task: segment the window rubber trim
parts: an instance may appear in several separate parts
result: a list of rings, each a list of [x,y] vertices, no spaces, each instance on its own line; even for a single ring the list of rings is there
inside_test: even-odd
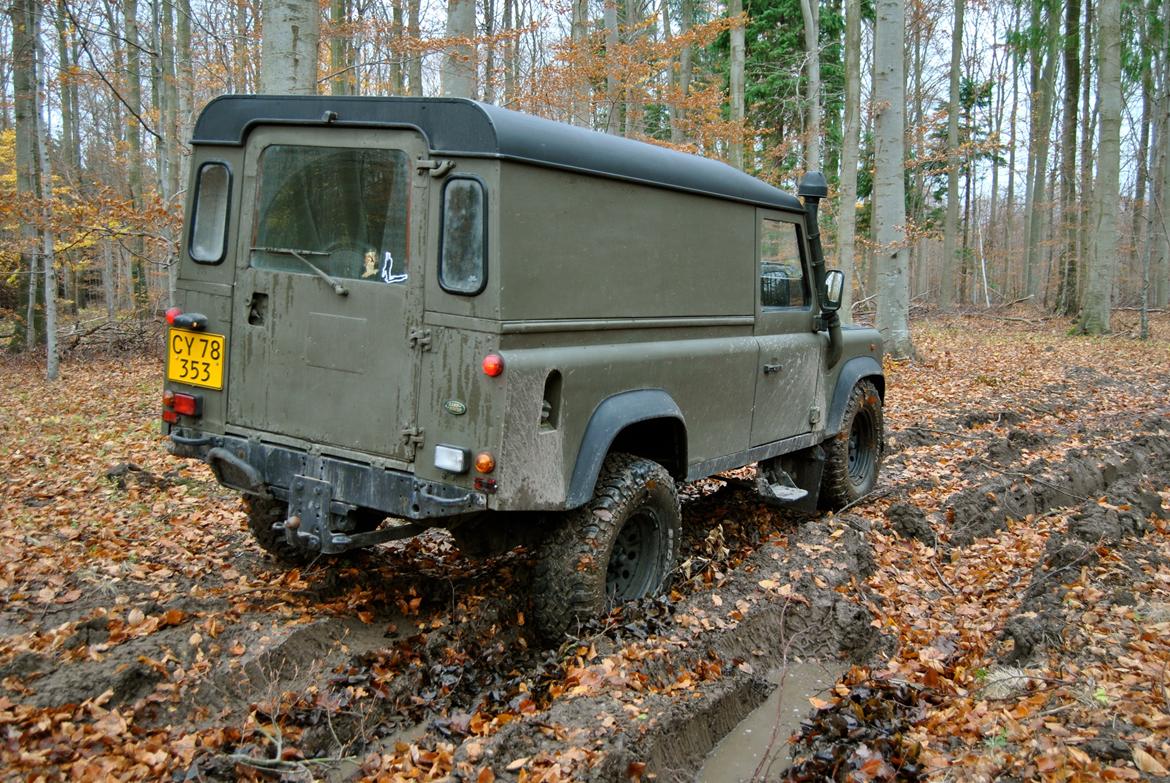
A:
[[[443,291],[456,296],[475,297],[482,293],[487,287],[489,271],[489,228],[488,189],[484,181],[479,176],[471,174],[458,174],[448,177],[444,182],[440,197],[439,241],[437,271],[438,282]],[[447,190],[451,183],[459,180],[476,182],[481,192],[483,205],[483,224],[482,241],[483,253],[482,276],[480,286],[475,291],[465,291],[449,288],[443,277],[443,256],[445,241],[445,225],[446,215],[445,198]]]
[[[213,266],[221,264],[226,258],[229,240],[231,217],[232,195],[234,184],[234,173],[230,164],[224,160],[215,159],[202,162],[197,170],[194,190],[190,224],[187,233],[187,254],[193,262],[204,265]],[[200,260],[194,257],[191,252],[193,237],[196,225],[199,207],[199,189],[204,169],[212,165],[220,165],[227,171],[227,192],[224,219],[224,228],[223,241],[219,256],[215,259],[205,260]]]

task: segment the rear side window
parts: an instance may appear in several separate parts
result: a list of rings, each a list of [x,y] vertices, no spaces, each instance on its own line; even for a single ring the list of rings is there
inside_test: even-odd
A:
[[[796,224],[773,220],[763,219],[760,253],[761,263],[760,271],[761,303],[762,308],[782,308],[803,307],[809,302],[807,282],[804,273]]]
[[[200,165],[197,175],[193,213],[188,245],[188,252],[192,259],[199,263],[212,264],[220,263],[224,258],[226,247],[227,225],[231,181],[230,172],[226,164],[217,162]]]
[[[301,274],[312,274],[304,260],[333,277],[388,283],[404,283],[407,279],[408,196],[411,171],[405,151],[393,149],[343,148],[272,144],[261,153],[251,263],[254,267]]]
[[[486,285],[486,195],[481,182],[467,177],[450,178],[445,184],[443,194],[441,257],[439,273],[441,287],[448,292],[464,295],[474,295],[480,293]]]

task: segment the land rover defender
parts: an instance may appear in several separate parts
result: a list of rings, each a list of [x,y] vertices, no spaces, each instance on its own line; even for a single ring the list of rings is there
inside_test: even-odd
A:
[[[844,277],[824,268],[816,210],[827,189],[819,173],[805,177],[795,197],[719,162],[462,99],[229,96],[210,102],[195,124],[185,238],[168,333],[162,425],[173,454],[207,462],[220,482],[246,495],[251,530],[260,547],[288,561],[332,554],[445,527],[468,552],[481,555],[527,542],[536,554],[533,599],[538,628],[556,638],[613,603],[661,590],[679,552],[680,514],[676,485],[757,462],[760,494],[777,503],[838,508],[872,491],[882,454],[883,373],[880,336],[873,330],[841,326],[837,314]]]

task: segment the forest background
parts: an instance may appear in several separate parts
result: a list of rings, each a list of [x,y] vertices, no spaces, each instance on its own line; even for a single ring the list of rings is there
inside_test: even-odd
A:
[[[60,334],[48,353],[51,376],[59,354],[95,340],[133,342],[169,300],[181,247],[191,125],[204,104],[219,94],[259,92],[463,96],[723,160],[789,190],[804,171],[823,170],[833,190],[822,228],[829,258],[852,279],[845,310],[859,320],[875,318],[895,356],[912,354],[907,321],[913,307],[986,308],[1023,301],[1074,318],[1077,332],[1107,333],[1111,310],[1121,307],[1145,310],[1165,308],[1170,294],[1170,144],[1170,27],[1165,0],[685,0],[448,0],[446,6],[421,0],[12,0],[0,34],[0,338],[13,350],[31,350]]]

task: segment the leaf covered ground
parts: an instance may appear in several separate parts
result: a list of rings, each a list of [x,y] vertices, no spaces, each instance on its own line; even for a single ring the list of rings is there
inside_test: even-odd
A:
[[[704,754],[774,687],[766,676],[798,660],[841,660],[851,666],[834,687],[810,698],[804,727],[791,749],[797,764],[783,772],[784,736],[759,748],[758,779],[823,780],[1158,779],[1170,768],[1170,355],[1170,322],[1162,315],[1151,340],[1071,338],[1059,322],[968,317],[921,321],[914,332],[921,360],[888,366],[887,455],[876,493],[840,515],[804,518],[758,503],[734,474],[684,487],[684,553],[668,596],[617,609],[553,650],[539,644],[525,622],[530,561],[523,549],[486,562],[464,558],[442,532],[288,572],[250,543],[240,500],[215,484],[205,467],[167,457],[158,429],[161,365],[147,358],[67,362],[61,382],[46,384],[36,364],[0,359],[0,771],[12,780],[449,779],[483,781],[693,779]]]

